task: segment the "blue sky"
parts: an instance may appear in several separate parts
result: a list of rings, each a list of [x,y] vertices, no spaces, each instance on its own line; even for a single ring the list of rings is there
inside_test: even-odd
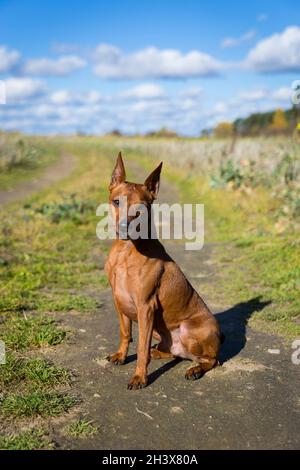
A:
[[[300,79],[300,11],[296,1],[253,0],[247,3],[233,1],[161,0],[144,1],[140,0],[76,1],[0,0],[0,79],[6,83],[6,105],[0,105],[0,128],[42,133],[73,132],[104,133],[116,128],[128,133],[145,132],[165,126],[187,135],[197,135],[203,127],[210,127],[223,120],[229,120],[257,111],[290,107],[290,90],[292,81]]]

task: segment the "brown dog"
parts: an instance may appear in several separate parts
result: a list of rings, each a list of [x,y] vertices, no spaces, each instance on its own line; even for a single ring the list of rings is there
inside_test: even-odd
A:
[[[128,385],[128,389],[138,389],[147,385],[147,367],[151,358],[179,357],[195,361],[196,365],[188,369],[185,377],[189,380],[198,379],[205,373],[216,366],[221,340],[221,335],[218,323],[204,302],[188,281],[176,263],[170,258],[161,244],[157,239],[122,239],[117,227],[117,238],[112,245],[106,265],[106,269],[112,289],[116,309],[119,315],[120,325],[120,345],[118,351],[108,356],[108,360],[115,364],[123,364],[126,358],[131,337],[132,320],[138,323],[137,365],[135,373]],[[143,184],[136,184],[125,181],[125,170],[121,154],[119,153],[109,189],[110,193],[109,201],[116,218],[116,227],[122,226],[120,203],[121,196],[127,196],[128,209],[132,204],[143,204],[151,215],[151,205],[158,193],[162,163],[153,171]],[[152,336],[159,341],[157,347],[151,349]],[[133,217],[128,216],[125,229],[126,230]]]

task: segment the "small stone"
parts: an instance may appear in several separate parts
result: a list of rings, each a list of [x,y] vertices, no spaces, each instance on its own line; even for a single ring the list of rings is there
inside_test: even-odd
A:
[[[101,359],[98,358],[97,357],[96,362],[100,367],[105,368],[108,364],[107,360],[105,359]]]
[[[170,410],[172,414],[180,414],[184,413],[184,410],[181,408],[177,406],[171,407],[171,410]]]

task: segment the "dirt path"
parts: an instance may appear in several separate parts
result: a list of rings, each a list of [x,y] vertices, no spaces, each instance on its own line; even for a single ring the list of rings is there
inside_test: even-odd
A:
[[[54,432],[53,437],[61,448],[120,449],[292,449],[300,448],[300,403],[299,399],[300,381],[299,367],[291,363],[291,350],[278,338],[257,332],[247,327],[247,321],[253,312],[264,308],[263,304],[254,299],[245,304],[233,306],[215,305],[213,297],[207,297],[205,285],[217,283],[220,275],[214,262],[213,245],[206,244],[204,249],[198,252],[185,252],[183,244],[167,243],[167,248],[217,315],[226,336],[221,355],[223,366],[212,371],[196,382],[185,382],[184,373],[190,363],[183,361],[152,361],[150,365],[150,385],[141,391],[127,391],[127,383],[135,368],[136,327],[128,361],[124,366],[114,367],[103,358],[118,347],[118,321],[114,310],[110,289],[101,293],[101,308],[93,314],[71,314],[61,316],[64,325],[69,326],[75,331],[75,337],[66,345],[59,346],[51,353],[53,359],[76,371],[77,376],[73,391],[84,399],[76,415],[94,420],[100,431],[94,439],[73,441],[67,439],[58,432]],[[175,188],[162,182],[160,201],[179,200]],[[267,350],[276,348],[281,350],[281,355],[273,355]],[[131,167],[136,172],[136,165]]]
[[[57,162],[45,170],[46,171],[34,179],[20,183],[16,187],[9,190],[0,190],[0,205],[25,199],[27,197],[50,186],[52,184],[68,176],[72,171],[75,165],[75,161],[73,156],[69,154],[63,153]]]

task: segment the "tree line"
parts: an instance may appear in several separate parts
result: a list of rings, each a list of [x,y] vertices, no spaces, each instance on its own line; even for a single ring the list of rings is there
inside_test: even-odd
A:
[[[270,135],[289,135],[300,130],[300,108],[295,106],[293,108],[286,110],[278,109],[271,112],[259,113],[255,113],[245,118],[239,118],[232,122],[221,122],[214,128],[213,133],[216,137],[229,137],[235,135],[247,136]]]

